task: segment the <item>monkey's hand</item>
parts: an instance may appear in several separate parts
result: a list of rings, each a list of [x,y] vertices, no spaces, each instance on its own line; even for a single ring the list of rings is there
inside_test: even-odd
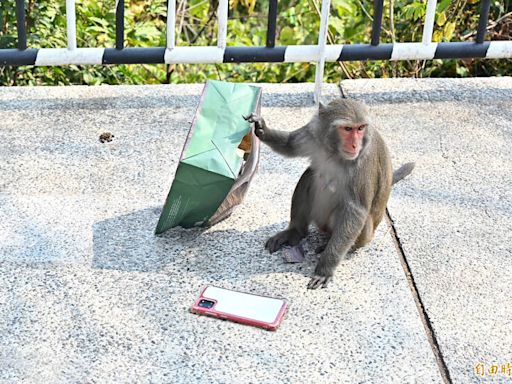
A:
[[[328,283],[332,280],[332,276],[320,276],[315,274],[311,279],[307,286],[307,289],[316,289],[320,287],[325,288],[327,287]]]
[[[269,129],[268,129],[264,120],[262,117],[252,112],[250,116],[244,117],[243,118],[250,123],[254,123],[255,125],[255,133],[258,138],[263,141],[265,141],[266,137],[268,134]]]
[[[325,288],[332,279],[335,268],[329,267],[325,262],[325,253],[323,253],[317,265],[313,276],[307,286],[308,289],[316,289],[320,287]]]

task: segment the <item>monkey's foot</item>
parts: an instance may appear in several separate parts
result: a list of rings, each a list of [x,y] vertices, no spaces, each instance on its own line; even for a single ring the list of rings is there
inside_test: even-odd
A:
[[[332,280],[332,276],[324,276],[314,275],[311,279],[307,286],[307,289],[316,289],[320,287],[325,288],[327,287],[328,283]]]
[[[282,248],[283,245],[288,244],[292,246],[297,245],[304,236],[301,236],[296,229],[289,229],[282,231],[271,237],[266,241],[265,247],[271,254]]]

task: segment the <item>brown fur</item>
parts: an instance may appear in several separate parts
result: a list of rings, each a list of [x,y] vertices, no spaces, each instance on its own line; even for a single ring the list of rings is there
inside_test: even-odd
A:
[[[330,280],[340,260],[345,258],[350,249],[361,247],[372,240],[376,228],[383,218],[391,189],[393,174],[389,152],[381,136],[369,121],[366,106],[353,100],[340,99],[332,102],[327,106],[320,106],[319,111],[307,125],[291,133],[269,129],[261,117],[253,115],[249,118],[256,124],[256,135],[273,149],[286,156],[300,156],[309,157],[311,162],[310,167],[305,171],[296,187],[292,200],[291,219],[288,228],[268,239],[265,246],[272,254],[286,244],[296,245],[307,235],[309,224],[315,224],[331,236],[321,255],[308,288],[316,289],[321,286],[325,287]],[[347,160],[340,151],[343,140],[336,127],[347,124],[367,124],[362,142],[362,148],[355,160]]]

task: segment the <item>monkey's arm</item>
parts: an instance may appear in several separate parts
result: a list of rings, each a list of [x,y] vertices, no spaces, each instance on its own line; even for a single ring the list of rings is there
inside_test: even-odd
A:
[[[311,145],[314,139],[311,134],[309,128],[309,124],[292,132],[281,131],[268,128],[263,118],[252,113],[246,120],[252,123],[255,123],[255,133],[258,138],[269,146],[278,153],[290,157],[296,157],[300,156],[304,157],[308,156]]]
[[[303,157],[308,156],[311,140],[313,140],[306,126],[292,132],[288,132],[268,129],[265,133],[265,139],[263,141],[268,145],[276,152],[284,156],[291,157]]]
[[[368,210],[362,206],[355,203],[350,203],[338,209],[335,213],[337,220],[331,237],[325,249],[322,253],[315,269],[314,275],[311,279],[307,287],[309,289],[316,289],[321,286],[326,287],[333,275],[335,270],[341,259],[344,259],[364,227],[368,214]]]

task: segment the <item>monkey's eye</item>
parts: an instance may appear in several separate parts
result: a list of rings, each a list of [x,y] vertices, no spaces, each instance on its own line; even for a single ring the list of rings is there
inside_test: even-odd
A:
[[[344,129],[345,131],[350,132],[352,131],[352,127],[348,126],[345,126]]]
[[[365,125],[358,127],[358,131],[363,131],[366,127],[366,125]]]

